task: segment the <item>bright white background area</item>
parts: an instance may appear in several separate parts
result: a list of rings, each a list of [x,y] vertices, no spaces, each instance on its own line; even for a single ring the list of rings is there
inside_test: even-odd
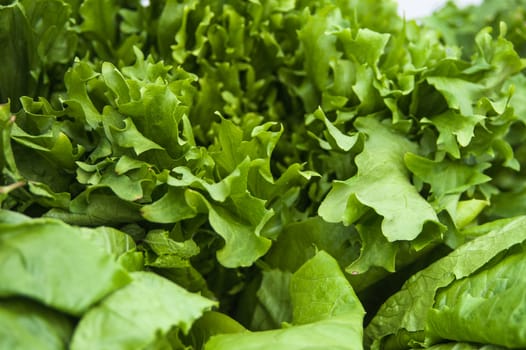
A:
[[[400,15],[405,17],[409,19],[412,19],[426,16],[430,14],[435,10],[446,4],[447,0],[398,0],[398,10]],[[455,0],[454,2],[460,7],[461,7],[473,4],[478,4],[482,2],[482,0]]]

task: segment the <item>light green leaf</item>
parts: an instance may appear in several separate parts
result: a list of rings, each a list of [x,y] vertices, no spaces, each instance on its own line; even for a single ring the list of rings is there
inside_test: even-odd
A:
[[[125,233],[114,228],[103,226],[99,226],[95,228],[89,229],[81,228],[84,237],[89,239],[96,244],[107,253],[112,254],[116,261],[128,271],[140,271],[144,269],[144,257],[143,252],[137,250],[136,244],[132,237]]]
[[[125,103],[130,102],[131,98],[130,94],[130,90],[124,77],[120,71],[112,64],[109,62],[103,62],[101,69],[101,75],[108,87],[112,90],[115,95],[115,101],[117,105]]]
[[[400,247],[396,242],[388,242],[381,230],[381,218],[375,217],[371,220],[366,220],[362,223],[356,225],[356,229],[360,235],[361,241],[360,256],[345,269],[352,274],[355,275],[367,272],[372,267],[381,267],[387,271],[391,272],[395,272],[396,256]]]
[[[341,270],[337,261],[324,251],[320,251],[297,271],[293,275],[290,282],[290,286],[293,309],[293,323],[298,325],[311,323],[324,320],[343,315],[357,315],[363,317],[365,312],[357,296]],[[362,324],[351,324],[361,339],[361,332]]]
[[[343,41],[343,49],[347,57],[354,57],[362,64],[367,64],[371,67],[375,67],[378,63],[384,52],[386,46],[391,36],[390,34],[382,33],[366,28],[359,28],[354,40],[347,40]]]
[[[221,264],[227,267],[249,266],[266,253],[270,247],[271,243],[269,239],[260,236],[260,232],[265,223],[269,220],[273,213],[264,207],[264,201],[251,197],[247,195],[238,197],[240,206],[236,206],[229,208],[219,205],[212,204],[202,195],[197,192],[191,191],[187,191],[187,201],[191,203],[193,207],[207,206],[210,224],[215,231],[225,240],[225,245],[217,253],[217,258]],[[238,215],[239,211],[243,211],[244,215]]]
[[[438,344],[431,346],[425,349],[434,350],[506,350],[506,348],[494,345],[488,344],[483,345],[479,344],[468,343],[462,342],[448,342],[446,343]]]
[[[73,321],[65,315],[36,303],[26,299],[11,299],[0,299],[0,348],[4,349],[15,350],[37,349],[42,350],[64,350],[68,349],[69,340],[73,332]]]
[[[154,83],[141,83],[140,96],[135,97],[128,103],[121,103],[117,109],[120,114],[132,118],[126,124],[125,132],[129,128],[129,132],[140,133],[142,139],[148,139],[147,145],[153,148],[154,144],[166,150],[170,156],[177,158],[181,157],[185,150],[186,141],[182,139],[180,133],[182,129],[181,121],[188,112],[188,107],[183,101],[191,100],[193,93],[191,85],[195,78],[186,72],[181,72],[184,76],[170,84],[165,81],[166,77],[158,76],[167,73],[161,70],[166,68],[162,63],[158,69],[162,72],[156,72],[157,76],[153,76]],[[130,144],[135,143],[138,150],[140,143],[131,137],[126,137],[125,141]],[[124,75],[128,72],[123,68]]]
[[[245,151],[247,147],[247,143],[243,141],[243,130],[237,126],[230,120],[222,119],[220,124],[216,125],[217,129],[217,145],[210,149],[211,156],[213,157],[219,170],[228,174],[233,172],[235,168],[246,159],[247,155]]]
[[[423,334],[428,318],[428,312],[433,306],[435,302],[435,296],[438,290],[448,286],[456,280],[468,277],[483,267],[492,259],[509,248],[526,240],[526,231],[524,227],[526,223],[526,217],[518,217],[513,219],[493,222],[489,223],[490,232],[464,244],[456,249],[447,256],[435,262],[428,267],[411,276],[400,291],[390,297],[382,306],[366,329],[366,337],[368,345],[373,342],[378,346],[379,342],[390,340],[404,342],[423,341]]]
[[[356,82],[352,87],[354,92],[360,101],[360,104],[358,109],[361,115],[366,115],[370,113],[373,113],[383,106],[383,100],[375,86],[375,72],[372,67],[364,64],[356,66]]]
[[[136,154],[140,155],[145,152],[151,150],[163,150],[163,147],[144,136],[137,129],[132,119],[130,118],[125,118],[112,108],[108,106],[103,110],[103,122],[107,132],[107,136],[116,144],[121,147],[128,148],[133,148]]]
[[[185,196],[186,191],[182,189],[170,187],[164,195],[160,199],[153,203],[142,207],[141,212],[142,216],[149,221],[161,223],[174,223],[186,219],[194,217],[197,215],[198,211],[187,203]]]
[[[86,124],[91,129],[97,129],[101,124],[102,120],[102,116],[93,103],[90,97],[86,86],[89,82],[97,77],[97,73],[93,69],[89,63],[82,61],[76,61],[73,66],[69,69],[65,75],[64,80],[68,93],[67,98],[63,101],[67,106],[67,110],[70,115],[76,118],[81,122]]]
[[[88,239],[104,251],[117,257],[118,257],[136,248],[135,242],[132,237],[117,229],[111,227],[99,226],[93,229],[85,228],[81,228],[83,237]]]
[[[135,222],[141,219],[139,209],[139,205],[119,198],[113,194],[105,193],[94,188],[94,192],[83,192],[71,201],[69,211],[54,209],[49,210],[45,215],[47,217],[59,219],[67,223],[74,225],[89,226],[106,225],[111,226],[111,225]]]
[[[337,259],[341,268],[345,268],[354,260],[359,256],[359,238],[358,233],[353,226],[347,227],[341,224],[328,223],[319,217],[313,217],[299,222],[292,222],[284,226],[278,237],[265,257],[265,261],[273,267],[288,271],[294,272],[307,261],[316,255],[317,251],[322,250],[327,252]],[[290,255],[290,247],[294,247],[295,253]]]
[[[151,230],[146,236],[144,240],[153,251],[158,255],[175,255],[179,257],[184,259],[188,259],[198,254],[199,252],[199,248],[193,240],[187,240],[183,242],[176,241],[169,236],[169,232],[162,230]]]
[[[82,231],[78,228],[67,225],[57,220],[47,219],[36,219],[16,224],[0,224],[0,260],[3,267],[0,271],[0,278],[3,282],[0,286],[0,296],[6,297],[13,296],[25,296],[39,301],[54,308],[73,315],[80,315],[95,303],[113,291],[129,283],[130,279],[127,273],[115,262],[113,257],[82,236]]]
[[[318,91],[322,91],[328,88],[330,83],[331,64],[336,62],[343,54],[336,49],[337,37],[330,32],[343,23],[342,15],[340,10],[334,6],[326,6],[317,11],[316,16],[309,16],[307,20],[299,30],[297,35],[302,44],[305,51],[305,58],[304,69],[313,86],[308,86],[305,92],[301,93],[307,112],[313,111],[318,106],[320,101],[311,99],[317,97],[316,93],[307,90],[314,89]]]
[[[318,322],[276,330],[247,333],[222,334],[214,336],[207,342],[204,348],[206,350],[230,350],[234,349],[255,350],[324,350],[328,349],[337,350],[358,350],[363,349],[362,345],[361,336],[357,335],[361,333],[361,317],[353,316],[340,316]]]
[[[362,327],[355,325],[361,322],[361,317],[341,316],[326,320],[309,324],[276,330],[248,333],[223,334],[214,336],[206,343],[204,350],[229,350],[234,349],[257,350],[268,350],[269,348],[275,350],[324,350],[329,348],[335,350],[362,350],[361,337],[357,336],[357,333],[361,333],[361,328],[358,330],[351,327]]]
[[[270,349],[283,350],[362,349],[362,326],[364,311],[359,301],[335,260],[326,253],[320,252],[299,269],[293,276],[291,282],[291,294],[293,306],[294,322],[299,324],[276,330],[218,335],[212,337],[205,345],[206,350],[223,350],[238,349],[257,350]]]
[[[403,160],[406,153],[416,151],[416,146],[401,135],[397,134],[384,125],[372,118],[362,118],[357,120],[355,124],[359,131],[366,135],[366,139],[363,152],[358,155],[355,161],[358,168],[358,174],[345,181],[337,181],[319,208],[319,215],[329,222],[342,222],[347,225],[356,222],[365,211],[366,207],[372,208],[380,215],[384,217],[382,224],[382,231],[384,235],[390,242],[398,240],[412,240],[418,236],[426,222],[433,222],[439,225],[437,216],[430,204],[424,200],[410,182],[408,172]]]
[[[21,213],[9,210],[4,209],[0,209],[0,224],[20,224],[31,220],[32,218]]]
[[[473,106],[478,100],[484,96],[486,90],[485,90],[484,86],[460,78],[440,76],[432,76],[427,78],[427,82],[435,87],[439,91],[440,91],[448,103],[449,107],[460,112],[461,115],[466,116],[473,116]]]
[[[499,345],[510,348],[520,348],[526,346],[526,333],[523,328],[526,321],[526,280],[524,272],[526,268],[526,255],[522,246],[518,252],[511,251],[508,256],[489,268],[455,282],[446,288],[438,292],[433,306],[427,315],[426,336],[436,343],[442,339]]]
[[[473,165],[466,164],[460,161],[450,160],[446,158],[439,161],[434,161],[411,153],[407,153],[404,158],[407,168],[421,180],[431,185],[430,190],[438,198],[451,194],[459,194],[469,190],[475,186],[490,181],[492,178],[483,172],[491,165],[488,163],[480,163]]]
[[[452,216],[456,227],[458,228],[462,228],[466,226],[475,220],[482,211],[489,205],[488,201],[476,199],[470,199],[466,200],[458,201],[455,211]]]
[[[87,312],[80,321],[74,334],[71,344],[71,350],[96,349],[133,350],[144,347],[155,340],[157,334],[164,335],[173,327],[179,327],[184,333],[188,332],[193,322],[202,315],[204,311],[210,309],[216,303],[197,294],[191,293],[166,279],[149,272],[132,272],[133,281],[129,285],[115,292]]]
[[[280,328],[283,323],[292,321],[292,308],[290,294],[290,281],[292,274],[291,272],[274,269],[263,271],[261,284],[256,294],[257,303],[252,315],[250,326],[249,328],[253,330],[266,330]]]
[[[211,183],[207,182],[207,180],[194,175],[187,167],[177,167],[172,170],[180,178],[176,178],[172,176],[169,177],[167,183],[172,186],[179,187],[192,187],[198,189],[202,189],[207,191],[214,201],[224,202],[228,197],[236,192],[246,190],[246,179],[248,175],[249,165],[248,159],[245,159],[235,170],[219,182]]]
[[[439,130],[439,136],[437,139],[437,146],[439,150],[445,151],[455,158],[460,158],[460,147],[465,147],[469,145],[474,135],[474,130],[477,125],[483,125],[483,122],[486,118],[482,115],[472,114],[466,115],[460,114],[453,110],[448,110],[448,111],[432,117],[422,119],[422,123],[428,123],[433,125]]]
[[[211,336],[218,334],[240,333],[247,332],[247,329],[235,320],[225,314],[214,311],[206,311],[200,318],[195,321],[189,335],[191,342],[195,349],[203,349],[204,344],[206,343]]]
[[[137,201],[143,198],[143,190],[141,182],[132,180],[131,178],[125,175],[119,175],[110,172],[106,172],[102,177],[97,185],[91,187],[91,189],[95,189],[95,187],[101,187],[106,186],[110,188],[118,197],[124,200],[132,202]],[[144,181],[148,181],[146,178]]]
[[[328,141],[332,148],[336,150],[340,150],[346,152],[350,151],[356,144],[359,139],[359,134],[352,135],[346,135],[335,126],[326,116],[322,109],[318,108],[313,114],[314,118],[318,119],[324,122],[326,129],[327,127],[326,137]]]

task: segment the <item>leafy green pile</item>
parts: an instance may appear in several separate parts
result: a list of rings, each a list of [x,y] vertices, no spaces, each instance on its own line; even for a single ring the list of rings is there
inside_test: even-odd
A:
[[[489,349],[526,347],[526,281],[524,277],[526,233],[526,78],[523,73],[524,22],[512,16],[523,12],[521,1],[508,1],[518,12],[494,0],[464,11],[450,4],[420,24],[398,17],[395,1],[354,0],[144,1],[104,0],[0,0],[0,114],[0,348],[13,349],[411,349]]]

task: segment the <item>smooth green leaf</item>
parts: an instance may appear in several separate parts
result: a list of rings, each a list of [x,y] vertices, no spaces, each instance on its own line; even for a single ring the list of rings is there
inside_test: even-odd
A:
[[[356,225],[356,229],[359,233],[361,239],[360,256],[349,265],[346,270],[352,274],[355,275],[367,272],[372,267],[380,267],[390,272],[395,272],[396,262],[396,256],[400,247],[396,242],[388,242],[381,230],[381,220],[375,217],[373,220],[367,220],[360,224]]]
[[[348,227],[341,224],[328,223],[318,217],[314,217],[298,222],[294,222],[284,226],[276,242],[274,242],[270,250],[265,256],[264,260],[273,267],[293,272],[314,256],[319,249],[327,252],[337,259],[340,264],[341,268],[345,268],[354,260],[358,257],[359,251],[358,233],[352,226]],[[290,247],[294,247],[295,253],[290,255]]]
[[[57,220],[47,219],[36,219],[16,224],[0,224],[0,256],[3,268],[0,272],[0,278],[3,282],[0,287],[0,295],[4,297],[15,296],[25,296],[39,301],[49,306],[73,315],[80,315],[94,304],[113,291],[125,285],[130,282],[130,276],[116,263],[111,255],[105,252],[92,242],[82,236],[82,230],[65,224]],[[43,246],[47,249],[43,255]]]
[[[362,332],[352,328],[361,321],[360,317],[341,316],[330,319],[309,324],[276,330],[248,333],[225,334],[213,336],[206,344],[204,350],[223,350],[239,348],[250,350],[263,350],[271,348],[278,350],[321,350],[329,348],[336,350],[362,349],[361,340],[356,334]]]
[[[35,57],[32,29],[28,20],[25,16],[23,8],[19,2],[15,2],[7,6],[2,5],[0,8],[0,28],[4,28],[0,33],[0,43],[4,52],[9,54],[2,55],[0,63],[0,103],[5,103],[12,100],[15,105],[18,105],[18,98],[29,93],[34,91],[35,85],[34,79],[31,77],[30,72],[34,65]],[[10,33],[18,33],[14,36]]]
[[[13,211],[2,209],[0,209],[0,224],[18,224],[26,222],[31,220],[31,218],[30,217],[20,213]]]
[[[73,332],[73,321],[65,315],[34,302],[24,299],[9,298],[7,299],[0,299],[0,347],[5,349],[20,350],[31,349],[54,350],[64,350],[68,349],[69,340]]]
[[[166,194],[154,203],[141,207],[141,213],[143,217],[152,222],[167,223],[178,222],[184,219],[195,217],[198,213],[196,209],[188,204],[185,198],[186,191],[178,188],[172,188],[172,187],[167,190]]]
[[[291,278],[291,294],[293,306],[294,322],[299,324],[276,330],[246,333],[226,334],[214,336],[206,343],[205,349],[212,350],[239,348],[254,350],[259,349],[288,349],[292,350],[311,349],[362,349],[362,325],[364,310],[354,292],[339,267],[336,261],[326,253],[320,252],[299,269]]]
[[[203,312],[216,304],[212,301],[189,292],[168,280],[149,272],[131,272],[133,279],[131,283],[112,294],[96,306],[90,309],[81,319],[75,331],[71,344],[71,350],[94,349],[132,349],[143,348],[154,340],[157,334],[165,335],[173,327],[179,327],[186,334],[189,330],[193,322],[201,316]]]
[[[313,114],[314,117],[323,121],[327,129],[327,138],[329,143],[334,149],[339,150],[346,152],[350,151],[356,144],[359,139],[359,135],[354,135],[350,136],[343,133],[328,119],[321,108],[318,108]]]
[[[121,199],[113,195],[104,193],[103,191],[97,192],[96,190],[92,193],[88,192],[84,192],[80,194],[71,202],[69,211],[57,210],[52,209],[44,216],[59,219],[70,224],[87,226],[108,225],[122,224],[135,222],[140,220],[139,205]]]
[[[252,315],[250,329],[257,330],[266,330],[280,328],[283,322],[292,322],[292,311],[291,300],[289,290],[291,277],[292,273],[274,269],[274,270],[263,271],[261,284],[256,294],[257,303]]]
[[[117,258],[128,252],[135,250],[136,246],[135,242],[132,237],[117,229],[103,226],[100,226],[92,229],[80,228],[84,237],[90,240],[106,252],[112,254]]]
[[[189,334],[191,342],[195,348],[201,349],[211,336],[218,334],[239,333],[246,332],[247,329],[230,317],[222,313],[215,311],[206,311],[200,318],[195,321]]]
[[[523,326],[525,321],[526,313],[526,300],[525,289],[526,281],[523,273],[526,268],[526,262],[524,250],[522,247],[518,253],[512,253],[494,265],[469,277],[457,281],[437,293],[433,307],[428,312],[426,328],[427,336],[435,342],[442,339],[499,345],[510,348],[518,348],[526,346],[526,333]]]
[[[456,249],[447,256],[435,262],[428,267],[411,276],[400,291],[390,297],[382,306],[366,329],[367,342],[376,344],[389,338],[403,337],[404,332],[410,332],[406,341],[410,341],[413,336],[417,340],[422,338],[420,334],[425,328],[428,317],[428,311],[433,307],[438,289],[449,286],[456,280],[469,277],[500,253],[526,240],[526,232],[523,228],[526,222],[526,218],[520,217],[510,220],[504,220],[499,223],[490,223],[492,229],[488,233],[464,244]]]
[[[293,323],[298,325],[311,323],[324,320],[343,315],[363,316],[365,312],[360,302],[339,266],[336,260],[324,251],[320,251],[293,274],[290,282],[290,286],[293,309]],[[357,333],[352,339],[354,342],[361,337],[361,323],[351,325]]]

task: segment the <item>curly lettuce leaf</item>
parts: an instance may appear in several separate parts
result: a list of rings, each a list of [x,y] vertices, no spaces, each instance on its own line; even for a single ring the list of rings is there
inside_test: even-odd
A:
[[[410,182],[408,171],[403,160],[406,153],[416,151],[416,146],[401,135],[397,134],[384,125],[372,118],[360,118],[355,123],[359,131],[367,135],[363,151],[355,158],[359,173],[345,181],[335,181],[332,189],[320,205],[319,214],[325,220],[331,222],[342,222],[347,225],[356,222],[370,207],[383,217],[382,226],[382,233],[391,242],[399,240],[414,240],[422,231],[425,222],[432,222],[440,225],[436,214],[432,207],[417,191]]]
[[[270,247],[271,241],[260,234],[263,226],[270,218],[274,214],[264,207],[264,201],[258,199],[247,194],[234,197],[232,205],[228,207],[213,204],[198,192],[193,191],[188,193],[189,199],[195,207],[201,206],[207,208],[210,224],[217,234],[223,238],[225,242],[224,246],[216,252],[218,261],[225,267],[249,266],[253,264],[255,260],[264,255]]]

